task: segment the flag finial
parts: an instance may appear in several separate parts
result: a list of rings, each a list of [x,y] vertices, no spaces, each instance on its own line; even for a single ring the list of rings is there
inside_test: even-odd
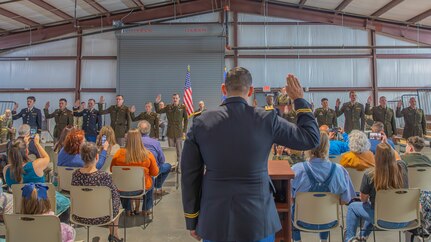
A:
[[[188,64],[187,69],[190,73],[190,65],[189,66]]]

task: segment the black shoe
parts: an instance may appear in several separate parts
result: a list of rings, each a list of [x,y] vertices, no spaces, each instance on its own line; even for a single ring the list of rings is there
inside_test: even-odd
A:
[[[108,241],[111,242],[123,242],[123,239],[120,239],[111,234],[108,236]]]

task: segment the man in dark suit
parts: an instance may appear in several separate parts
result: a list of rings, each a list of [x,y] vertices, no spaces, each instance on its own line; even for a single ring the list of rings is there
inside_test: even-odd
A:
[[[22,109],[19,113],[17,113],[18,105],[19,104],[15,103],[14,106],[12,113],[13,117],[12,115],[13,120],[16,120],[22,117],[22,120],[23,124],[27,124],[33,129],[40,133],[42,128],[42,114],[40,109],[34,107],[36,100],[34,96],[31,96],[27,97],[27,108]]]
[[[276,114],[276,110],[268,110],[249,106],[246,100],[253,94],[252,77],[248,70],[239,67],[230,70],[222,87],[222,93],[228,97],[217,110],[205,112],[195,119],[186,139],[181,159],[182,181],[182,196],[187,228],[190,232],[191,236],[198,240],[202,238],[206,241],[273,241],[275,234],[281,227],[274,201],[271,183],[268,173],[268,157],[271,147],[275,143],[297,150],[307,150],[316,147],[319,142],[319,131],[309,103],[303,99],[303,90],[298,80],[292,75],[287,76],[288,94],[293,100],[298,113],[298,120],[297,125],[291,123]]]

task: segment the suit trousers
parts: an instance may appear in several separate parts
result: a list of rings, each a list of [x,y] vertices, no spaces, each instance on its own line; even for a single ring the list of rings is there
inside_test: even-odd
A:
[[[183,140],[180,136],[179,138],[168,138],[168,143],[169,147],[176,147],[177,159],[178,164],[180,161],[183,145]]]

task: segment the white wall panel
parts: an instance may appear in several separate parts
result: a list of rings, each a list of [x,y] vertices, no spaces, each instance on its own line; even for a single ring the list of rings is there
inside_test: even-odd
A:
[[[85,56],[116,56],[117,54],[117,40],[114,32],[107,32],[105,33],[86,36],[83,37],[83,44],[82,55]]]
[[[169,21],[165,21],[168,23],[175,23],[194,22],[198,23],[207,22],[217,22],[219,21],[220,13],[218,12],[213,12],[215,13],[211,13],[199,15],[183,18],[178,19]]]
[[[46,87],[55,88],[67,88],[74,87],[75,79],[75,61],[65,60],[67,61],[22,61],[0,62],[0,78],[3,88],[42,88]]]
[[[344,27],[324,25],[306,25],[290,26],[269,25],[265,26],[261,25],[238,25],[238,34],[239,46],[275,46],[280,45],[317,46],[339,46],[346,45],[361,46],[368,45],[368,35],[367,31],[352,29]]]
[[[70,39],[48,43],[26,47],[7,52],[3,54],[0,54],[0,56],[5,57],[18,57],[41,56],[76,56],[76,43],[77,43],[75,38]]]
[[[379,46],[417,46],[417,43],[405,41],[383,35],[376,34],[376,45]],[[413,49],[377,49],[376,53],[379,54],[416,54],[427,53],[431,53],[431,48],[429,49],[417,49],[411,48]]]
[[[292,73],[299,77],[305,87],[367,87],[371,86],[370,59],[302,59],[298,60],[292,59],[262,59],[239,59],[239,65],[245,67],[252,73],[254,86],[259,87],[266,85],[274,87],[280,86],[284,84],[286,75]]]
[[[81,88],[116,88],[117,70],[117,60],[82,60],[82,77]]]
[[[378,76],[378,80],[379,86],[384,87],[431,87],[431,67],[431,60],[427,59],[377,59]]]

